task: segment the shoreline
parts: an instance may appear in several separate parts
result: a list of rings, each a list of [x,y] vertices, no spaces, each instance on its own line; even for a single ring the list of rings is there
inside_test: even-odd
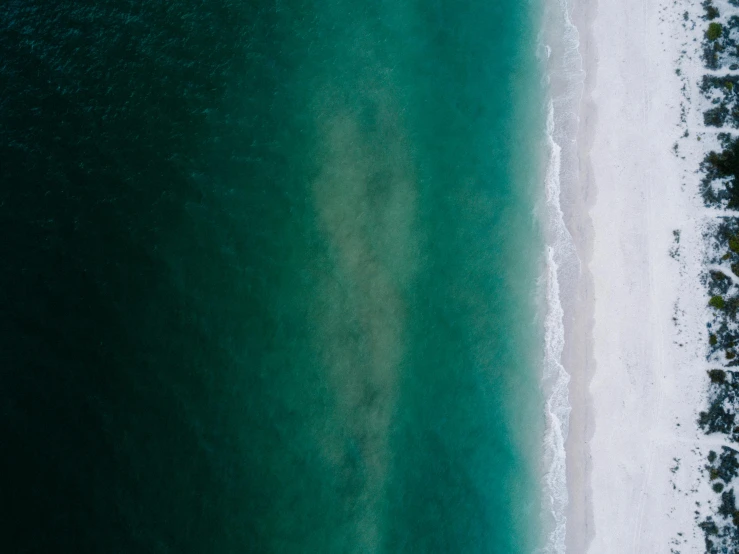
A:
[[[585,552],[592,539],[592,514],[590,506],[590,467],[588,447],[593,428],[589,387],[593,369],[592,333],[594,301],[589,264],[592,256],[593,230],[589,212],[595,197],[595,186],[588,177],[587,153],[592,141],[592,125],[595,119],[594,107],[589,99],[595,75],[592,53],[592,33],[589,26],[595,14],[595,4],[581,1],[573,6],[572,0],[563,0],[545,6],[544,42],[548,55],[548,82],[553,122],[548,133],[551,141],[550,168],[556,168],[556,176],[546,181],[548,201],[547,228],[547,246],[555,253],[552,261],[557,291],[548,301],[548,333],[547,348],[550,353],[545,362],[545,381],[548,385],[547,398],[548,433],[545,452],[552,452],[552,436],[557,442],[561,461],[545,468],[545,495],[553,495],[546,505],[563,529],[550,535],[544,550],[547,554]],[[561,333],[561,342],[557,347],[548,336],[554,333]],[[552,385],[552,373],[560,374]],[[558,388],[565,387],[564,395]],[[553,372],[552,365],[560,367]]]
[[[573,239],[580,262],[580,272],[572,291],[570,301],[565,308],[565,347],[563,353],[563,363],[571,375],[569,395],[572,408],[566,447],[567,462],[566,467],[568,492],[566,548],[567,553],[586,553],[594,538],[592,498],[590,442],[593,436],[595,422],[591,408],[593,400],[590,393],[590,384],[596,369],[593,350],[594,305],[593,279],[590,268],[593,252],[594,232],[590,211],[595,203],[597,191],[589,158],[597,115],[597,107],[591,98],[597,77],[597,51],[592,28],[598,6],[598,1],[576,0],[571,9],[572,22],[579,34],[579,50],[584,74],[583,87],[578,109],[576,186],[566,191],[567,195],[562,200],[565,222]]]

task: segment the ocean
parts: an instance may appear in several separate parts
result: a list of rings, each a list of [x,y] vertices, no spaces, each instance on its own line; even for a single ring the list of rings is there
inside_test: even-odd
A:
[[[220,0],[6,0],[0,13],[0,261],[0,439],[0,487],[6,506],[0,550],[16,553],[531,553],[546,540],[542,512],[546,387],[542,387],[546,261],[542,220],[547,156],[545,84],[539,34],[540,2],[513,0],[244,1]]]

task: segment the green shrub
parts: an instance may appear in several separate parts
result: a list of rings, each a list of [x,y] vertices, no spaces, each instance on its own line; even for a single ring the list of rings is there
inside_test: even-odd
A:
[[[716,309],[722,310],[725,306],[725,302],[722,296],[717,295],[710,298],[708,305]]]
[[[716,335],[712,333],[710,334],[709,335],[709,344],[710,346],[714,346],[717,344],[718,340]]]
[[[736,352],[729,350],[727,350],[726,353],[726,358],[730,360],[735,358],[736,356]]]
[[[731,269],[733,273],[737,276],[739,276],[739,263],[734,263],[736,264],[731,264]]]
[[[723,28],[720,23],[713,22],[709,24],[708,29],[705,36],[709,41],[713,41],[717,40],[721,36]]]
[[[717,493],[721,493],[723,491],[724,487],[724,486],[722,483],[718,482],[716,483],[714,483],[712,487],[713,491]]]
[[[717,369],[713,369],[708,371],[709,378],[712,383],[720,384],[725,382],[726,374],[724,370]],[[709,460],[712,461],[711,457],[709,453]],[[714,460],[715,458],[715,452],[714,454]]]
[[[739,236],[735,235],[734,235],[729,238],[729,246],[730,250],[736,253],[739,253]]]

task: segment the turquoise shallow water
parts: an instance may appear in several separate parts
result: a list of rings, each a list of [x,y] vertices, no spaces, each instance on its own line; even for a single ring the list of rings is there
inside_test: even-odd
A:
[[[54,4],[13,1],[0,17],[0,43],[7,54],[0,85],[7,92],[0,117],[1,178],[0,221],[11,240],[1,244],[2,270],[3,433],[15,455],[2,461],[3,488],[19,499],[13,526],[5,531],[16,551],[144,552],[531,553],[538,538],[538,457],[543,411],[538,384],[541,334],[535,319],[536,286],[542,243],[533,215],[540,192],[543,100],[535,51],[537,4],[507,0],[355,2],[89,2],[64,0]]]

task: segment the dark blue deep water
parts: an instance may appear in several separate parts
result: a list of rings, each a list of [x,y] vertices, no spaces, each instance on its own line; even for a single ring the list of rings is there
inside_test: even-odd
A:
[[[238,1],[226,0],[4,0],[0,9],[0,492],[4,504],[0,551],[14,553],[530,553],[538,537],[539,343],[534,294],[541,242],[532,214],[539,188],[540,84],[535,56],[536,4],[519,0]]]

